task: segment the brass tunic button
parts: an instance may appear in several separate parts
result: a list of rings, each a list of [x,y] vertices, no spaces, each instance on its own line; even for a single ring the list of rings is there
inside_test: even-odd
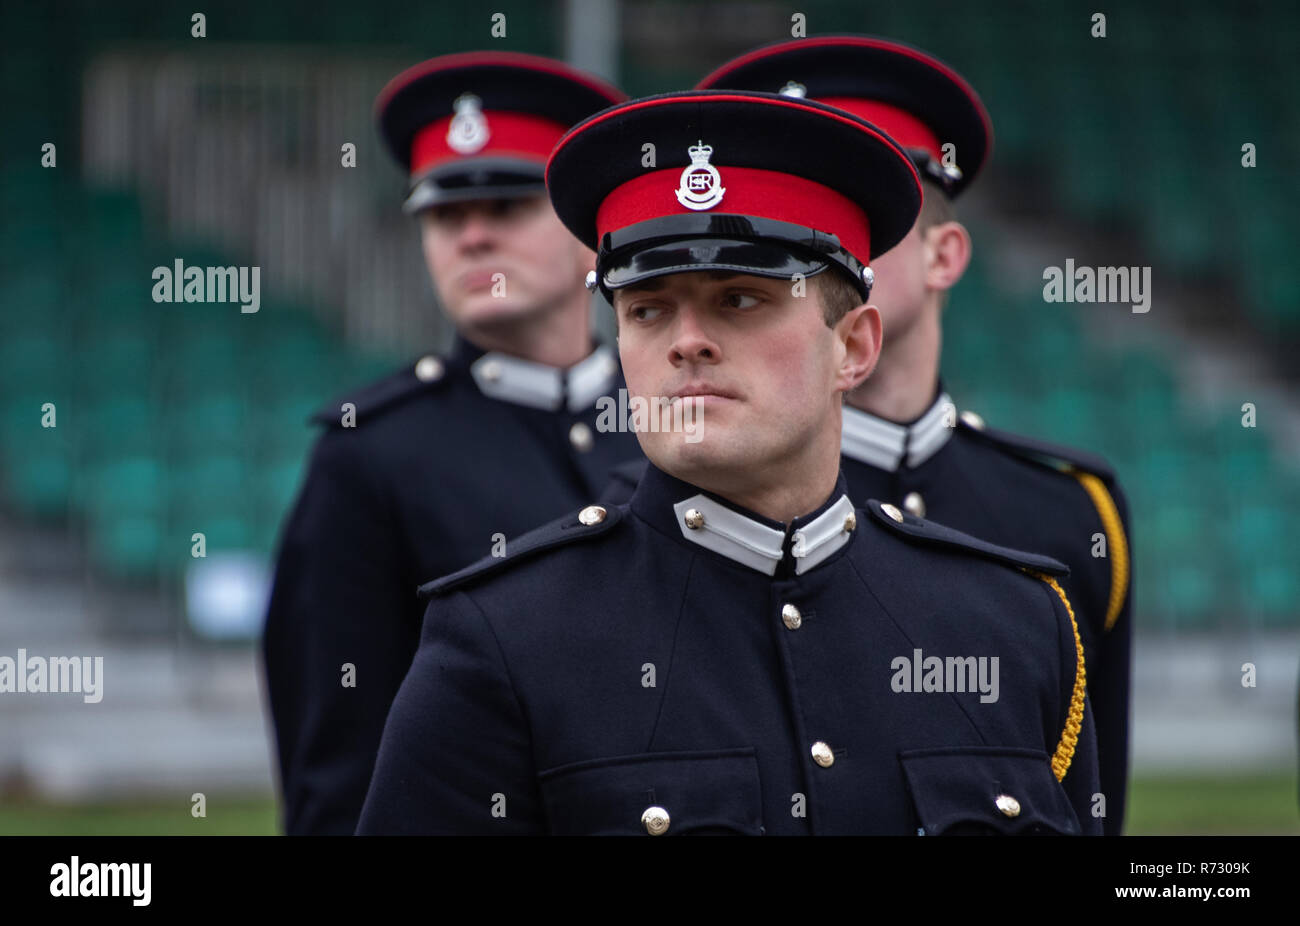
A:
[[[1017,799],[1007,794],[1001,794],[996,797],[995,804],[1002,813],[1009,818],[1015,818],[1021,813],[1021,806]]]
[[[594,444],[594,438],[591,429],[586,423],[580,421],[573,424],[569,433],[569,438],[572,445],[577,451],[584,453],[590,451]]]
[[[442,361],[436,356],[428,355],[418,359],[414,371],[416,378],[423,382],[432,382],[441,378],[445,371]]]
[[[904,519],[902,514],[897,507],[892,504],[886,503],[881,505],[881,510],[889,517],[897,522],[902,523]]]
[[[830,767],[834,762],[834,756],[829,745],[822,741],[818,741],[811,747],[811,754],[814,761],[820,766],[824,768]]]
[[[605,508],[597,505],[592,505],[584,508],[579,512],[578,516],[580,523],[588,526],[600,523],[605,519],[607,513]]]
[[[915,491],[907,493],[903,501],[903,505],[905,509],[916,517],[921,518],[925,517],[926,507],[923,499],[920,493]]]
[[[969,427],[976,430],[983,430],[986,426],[983,418],[978,414],[969,410],[960,413],[960,420]]]
[[[782,609],[782,619],[785,626],[790,630],[798,630],[802,624],[802,617],[798,608],[792,604],[785,604]]]
[[[684,522],[688,528],[695,530],[701,528],[705,522],[704,514],[697,509],[692,508],[686,511],[684,517]]]
[[[666,832],[670,824],[670,817],[666,809],[658,806],[651,806],[644,811],[641,817],[641,821],[649,835],[658,836]]]
[[[857,524],[855,512],[850,512],[846,517],[844,523],[844,532],[851,532],[855,529]]]

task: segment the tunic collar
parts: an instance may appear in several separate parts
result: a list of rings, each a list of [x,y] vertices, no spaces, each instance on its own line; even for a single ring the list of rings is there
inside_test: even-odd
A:
[[[917,467],[936,454],[951,437],[956,425],[956,411],[950,396],[941,390],[931,407],[911,424],[900,424],[846,405],[843,409],[842,452],[844,456],[887,471],[895,471],[904,466]]]
[[[567,369],[526,360],[496,351],[483,352],[458,334],[454,354],[468,369],[479,390],[488,397],[550,412],[565,409],[572,413],[582,412],[593,407],[600,396],[609,394],[618,377],[619,367],[612,349],[604,344],[599,345],[585,358]]]
[[[775,576],[780,568],[785,574],[802,575],[822,564],[851,540],[856,527],[856,510],[847,495],[842,473],[829,497],[818,509],[787,524],[774,521],[669,475],[649,463],[632,498],[631,507],[638,516],[665,533],[718,554],[768,576]]]

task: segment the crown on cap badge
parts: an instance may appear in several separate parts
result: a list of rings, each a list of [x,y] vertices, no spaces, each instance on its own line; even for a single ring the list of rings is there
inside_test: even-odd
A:
[[[676,194],[679,203],[690,210],[699,211],[710,209],[721,201],[726,191],[721,185],[720,173],[708,162],[714,149],[700,141],[697,145],[688,147],[688,152],[692,162],[682,172]]]
[[[446,139],[449,146],[458,153],[466,155],[476,152],[485,145],[489,137],[489,131],[486,118],[481,109],[481,99],[474,94],[466,93],[457,98],[453,104],[455,112],[450,124]]]

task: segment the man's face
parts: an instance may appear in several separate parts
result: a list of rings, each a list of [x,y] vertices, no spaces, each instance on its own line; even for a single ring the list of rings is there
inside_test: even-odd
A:
[[[538,316],[585,296],[583,284],[587,271],[594,267],[594,254],[566,230],[543,193],[524,198],[476,200],[434,206],[420,213],[424,255],[440,300],[453,322],[461,329],[486,329]]]
[[[789,280],[695,270],[657,278],[614,292],[620,355],[630,396],[658,409],[661,397],[683,406],[673,421],[694,419],[700,437],[692,442],[682,433],[637,431],[643,451],[656,466],[679,478],[719,492],[763,482],[763,474],[788,470],[813,449],[829,443],[837,455],[841,392],[856,384],[843,371],[845,349],[836,332],[825,325],[817,288],[809,283],[805,296],[794,296]]]
[[[915,223],[903,240],[884,254],[872,260],[871,265],[875,273],[875,281],[871,293],[872,303],[878,306],[881,312],[885,344],[897,339],[907,332],[920,316],[928,294],[926,282],[928,261],[926,253],[926,237]]]

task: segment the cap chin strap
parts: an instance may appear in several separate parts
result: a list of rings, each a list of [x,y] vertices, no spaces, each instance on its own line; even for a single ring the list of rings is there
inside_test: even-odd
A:
[[[953,194],[953,189],[963,176],[961,169],[955,165],[945,165],[929,152],[922,149],[908,149],[908,153],[919,172],[934,182],[951,198]]]

